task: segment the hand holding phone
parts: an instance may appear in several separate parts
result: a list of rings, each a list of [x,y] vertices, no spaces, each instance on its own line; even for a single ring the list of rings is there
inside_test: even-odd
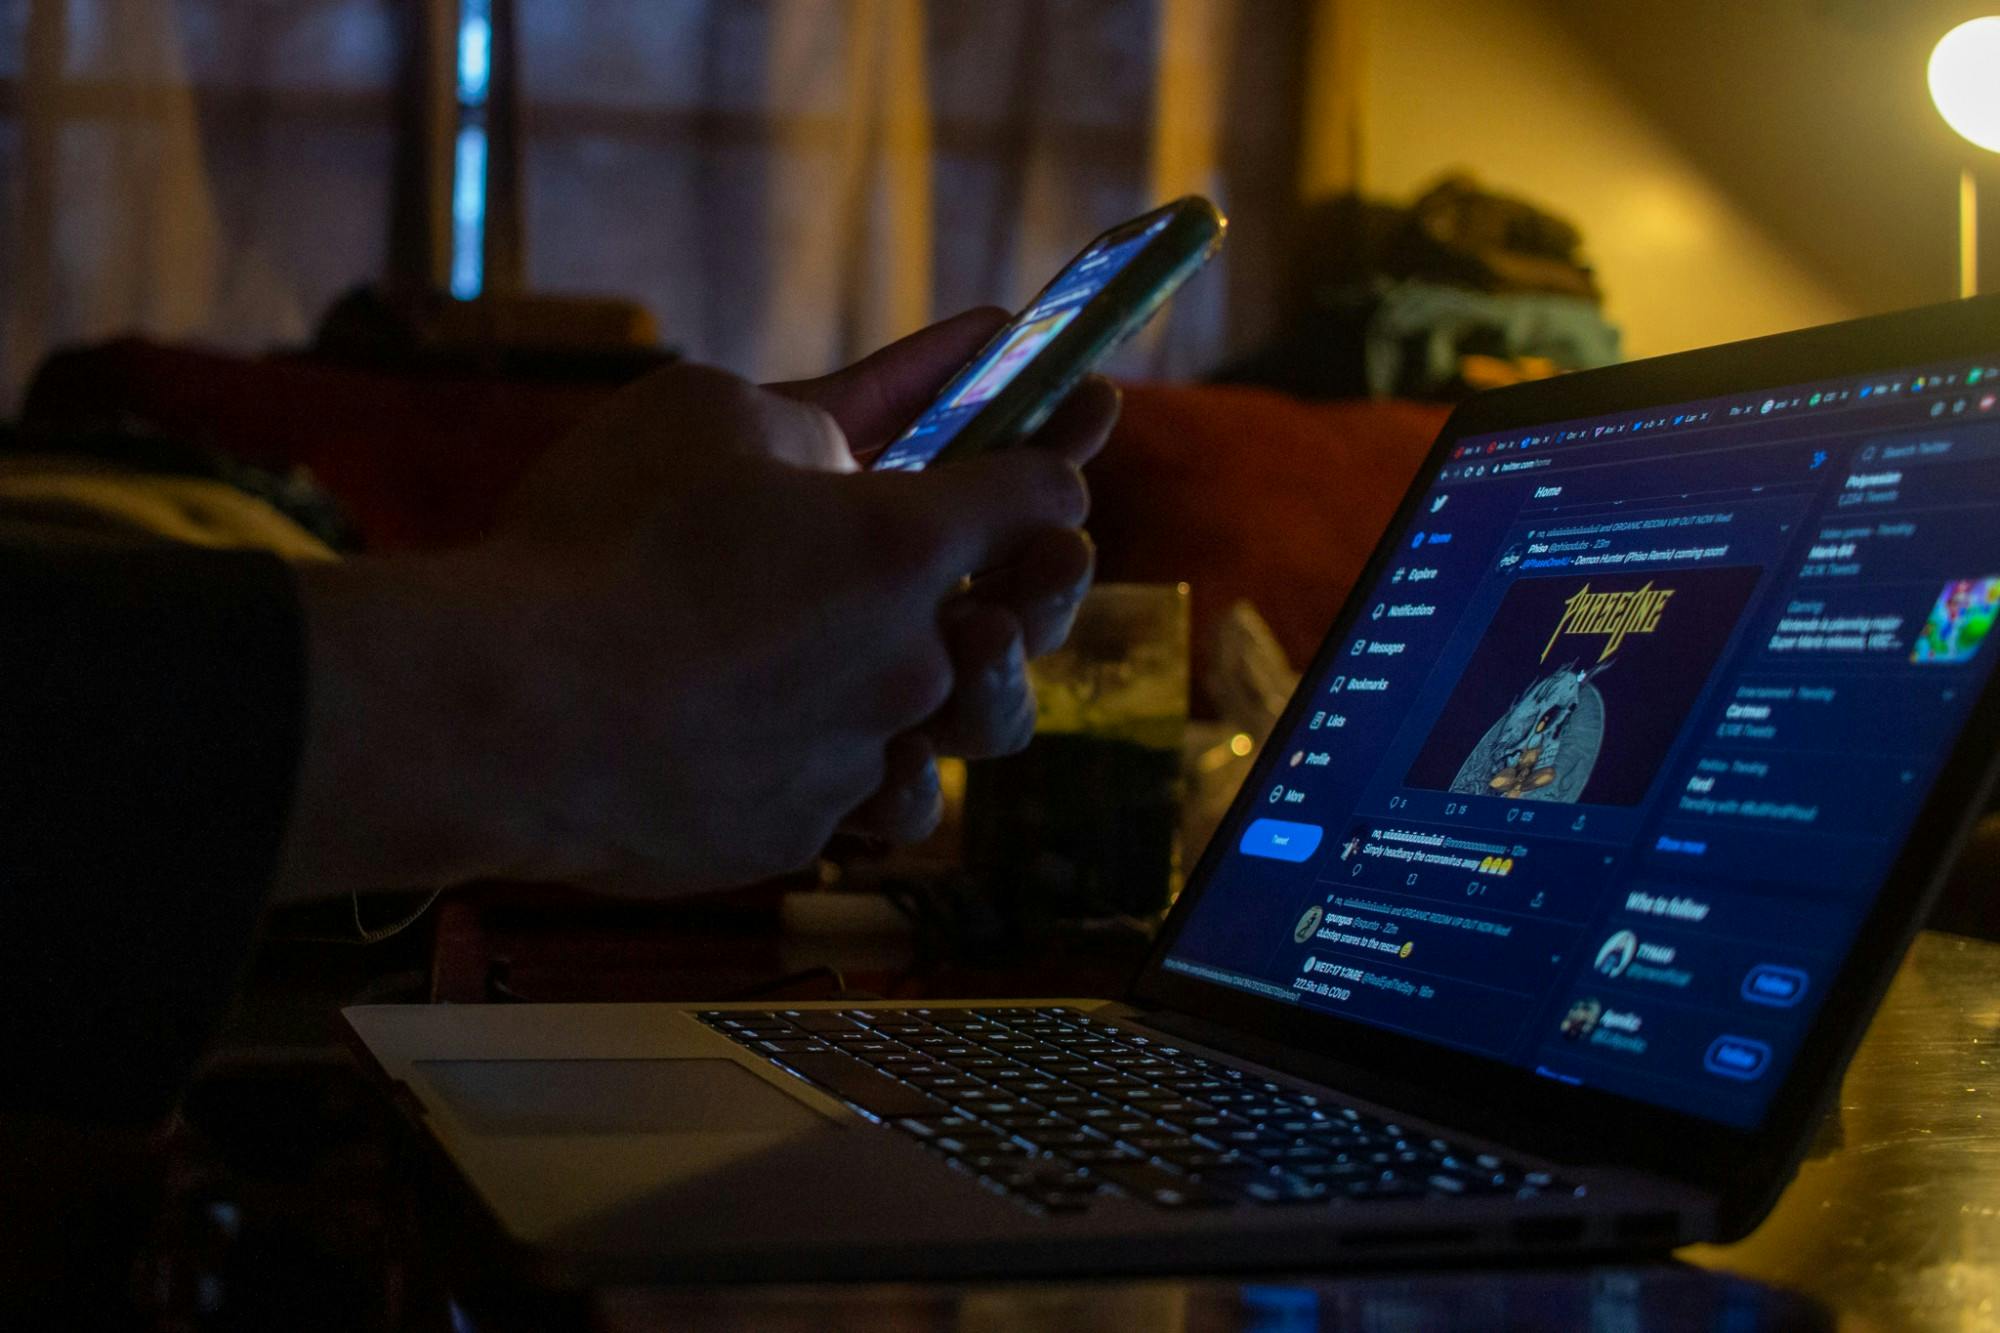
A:
[[[1111,229],[1089,244],[955,376],[910,427],[871,463],[873,469],[915,471],[940,461],[1017,443],[1034,432],[1076,384],[1148,319],[1220,246],[1227,223],[1211,202],[1191,195]]]

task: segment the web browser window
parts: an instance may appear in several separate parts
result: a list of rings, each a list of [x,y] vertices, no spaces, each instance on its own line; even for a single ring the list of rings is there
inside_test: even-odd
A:
[[[1253,799],[1217,836],[1224,846],[1163,967],[1732,1125],[1754,1126],[1787,1068],[1993,665],[1992,627],[2000,608],[2000,370],[1958,363],[1460,440],[1405,526],[1389,536],[1397,552],[1318,676],[1294,731],[1273,736]]]

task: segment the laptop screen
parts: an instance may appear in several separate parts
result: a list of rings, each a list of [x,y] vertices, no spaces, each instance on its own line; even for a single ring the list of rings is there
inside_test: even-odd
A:
[[[1354,593],[1360,614],[1307,681],[1295,726],[1269,740],[1253,795],[1234,814],[1161,967],[1734,1126],[1758,1124],[1993,664],[1985,639],[2000,608],[2000,367],[1955,363],[1460,439],[1390,545],[1379,581]]]

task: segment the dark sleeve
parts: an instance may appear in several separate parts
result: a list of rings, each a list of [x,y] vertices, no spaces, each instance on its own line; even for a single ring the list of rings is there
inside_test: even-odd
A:
[[[107,550],[0,545],[0,1108],[98,1120],[151,1121],[168,1110],[225,1008],[249,956],[275,867],[302,742],[305,674],[302,625],[290,570],[269,554],[165,548]]]

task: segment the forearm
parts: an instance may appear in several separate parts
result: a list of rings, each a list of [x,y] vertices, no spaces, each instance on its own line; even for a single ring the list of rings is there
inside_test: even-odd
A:
[[[297,792],[279,864],[275,896],[284,900],[380,889],[435,888],[520,870],[530,854],[521,808],[528,775],[511,766],[507,752],[525,727],[519,680],[531,667],[533,645],[509,627],[519,614],[454,559],[360,559],[296,567],[305,631],[307,696]]]

